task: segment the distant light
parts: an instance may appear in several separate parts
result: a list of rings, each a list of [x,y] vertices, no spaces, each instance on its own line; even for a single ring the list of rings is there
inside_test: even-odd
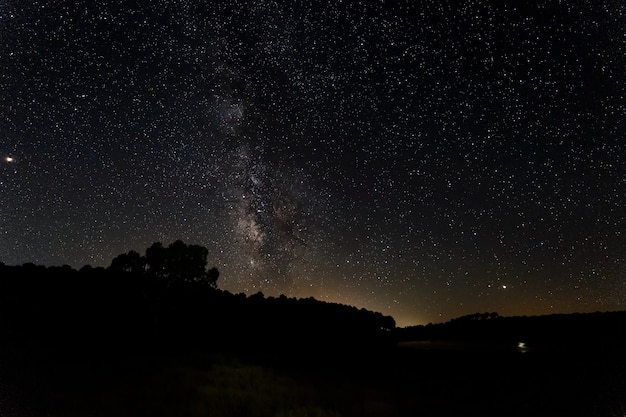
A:
[[[10,163],[13,162],[14,162],[14,158],[13,158],[9,156],[7,156],[6,158],[5,156],[5,161]]]
[[[502,285],[502,289],[507,289],[507,286],[506,285]]]

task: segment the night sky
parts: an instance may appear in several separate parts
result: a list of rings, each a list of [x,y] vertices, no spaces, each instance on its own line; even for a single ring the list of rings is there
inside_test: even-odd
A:
[[[465,314],[495,310],[502,315],[527,315],[624,309],[626,305],[626,2],[619,0],[478,1],[220,1],[198,0],[124,1],[2,0],[0,6],[0,260],[6,264],[81,265],[108,266],[114,256],[132,249],[142,252],[155,240],[168,244],[177,239],[209,248],[209,263],[220,269],[219,287],[237,293],[297,296],[355,305],[394,316],[399,325],[439,322]]]

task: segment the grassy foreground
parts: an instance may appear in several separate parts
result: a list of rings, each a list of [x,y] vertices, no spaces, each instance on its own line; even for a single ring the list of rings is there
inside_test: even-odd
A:
[[[287,355],[225,355],[198,353],[181,355],[125,355],[118,357],[90,357],[81,359],[55,354],[39,354],[35,360],[16,362],[2,370],[21,390],[20,400],[30,412],[7,413],[0,410],[2,416],[82,417],[201,416],[205,417],[256,416],[282,417],[393,416],[590,416],[623,417],[626,406],[626,360],[622,350],[606,354],[578,352],[546,352],[540,353],[420,351],[397,349],[377,356],[361,357],[354,355],[340,359],[293,352]]]
[[[212,416],[216,417],[237,416],[314,417],[329,416],[385,416],[394,414],[394,397],[379,381],[357,381],[330,373],[309,371],[291,371],[272,366],[252,363],[227,356],[197,354],[185,357],[160,357],[128,359],[112,364],[107,360],[92,360],[78,363],[74,360],[44,359],[26,372],[13,373],[22,388],[23,399],[37,415],[55,417],[91,416],[95,417],[128,416]]]

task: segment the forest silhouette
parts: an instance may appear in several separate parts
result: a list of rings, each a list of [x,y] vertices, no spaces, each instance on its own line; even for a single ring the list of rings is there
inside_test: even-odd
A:
[[[319,301],[312,298],[265,297],[261,292],[248,296],[218,289],[219,270],[208,267],[206,248],[177,240],[167,247],[156,241],[142,255],[132,250],[114,258],[108,268],[85,266],[78,271],[66,265],[46,267],[29,263],[19,266],[0,265],[0,325],[8,340],[26,344],[44,341],[47,347],[77,348],[91,346],[127,349],[134,347],[171,348],[238,349],[253,345],[255,349],[322,349],[350,348],[357,345],[376,347],[391,343],[395,322],[390,316],[350,306]]]

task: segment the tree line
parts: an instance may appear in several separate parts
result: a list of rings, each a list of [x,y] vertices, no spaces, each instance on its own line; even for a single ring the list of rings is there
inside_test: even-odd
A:
[[[626,346],[626,311],[558,314],[538,316],[522,316],[504,317],[495,312],[470,314],[442,323],[413,326],[395,330],[398,341],[442,340],[458,341],[528,343],[535,344],[569,345],[580,347],[594,345],[615,345]]]
[[[208,250],[200,245],[188,245],[179,240],[166,247],[157,241],[146,249],[144,256],[133,250],[115,257],[108,268],[85,266],[76,270],[67,265],[47,267],[29,263],[16,266],[0,264],[0,330],[13,344],[77,350],[94,348],[125,349],[185,349],[190,348],[272,350],[278,349],[331,350],[357,347],[367,349],[391,344],[395,322],[391,316],[350,306],[319,301],[312,298],[265,297],[261,292],[253,295],[235,294],[217,288],[219,272],[216,268],[209,268],[207,260]]]

